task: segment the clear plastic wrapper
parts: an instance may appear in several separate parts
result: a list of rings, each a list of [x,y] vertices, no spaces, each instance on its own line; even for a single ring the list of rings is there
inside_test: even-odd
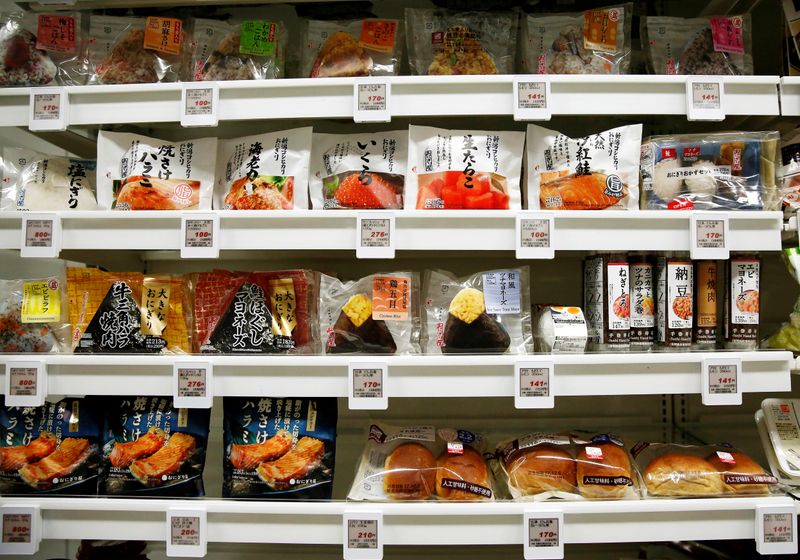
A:
[[[780,477],[782,473],[790,477],[800,477],[800,469],[797,464],[797,458],[800,454],[800,403],[799,399],[777,398],[771,398],[762,401],[761,406],[764,416],[764,420],[775,455],[777,459],[780,472],[776,472],[773,467],[773,474]]]
[[[63,352],[69,349],[69,337],[70,327],[68,311],[67,287],[63,275],[37,279],[0,280],[0,353],[24,353]]]
[[[326,77],[386,76],[398,74],[402,40],[400,21],[392,19],[362,19],[364,20],[336,21],[309,20],[306,27],[304,47],[302,53],[302,77],[320,78]]]
[[[800,297],[795,302],[788,319],[785,323],[764,342],[764,347],[790,350],[796,353],[800,353]],[[800,248],[794,247],[785,249],[782,254],[784,262],[789,272],[795,281],[800,284]]]
[[[789,217],[800,209],[800,130],[796,129],[781,138],[781,164],[778,170],[778,183],[780,192],[781,206],[785,214]]]
[[[585,353],[588,341],[588,334],[587,325],[583,312],[580,307],[550,306],[544,306],[534,313],[534,340],[536,352],[559,353]]]

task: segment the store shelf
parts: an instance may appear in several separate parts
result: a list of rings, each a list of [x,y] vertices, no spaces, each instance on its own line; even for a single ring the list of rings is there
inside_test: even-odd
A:
[[[781,114],[784,116],[800,116],[800,76],[788,76],[780,78],[779,90],[780,96]]]

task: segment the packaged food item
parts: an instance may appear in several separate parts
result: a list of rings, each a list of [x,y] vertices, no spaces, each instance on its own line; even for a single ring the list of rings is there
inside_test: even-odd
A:
[[[530,209],[555,210],[580,210],[635,209],[639,207],[638,198],[639,166],[642,124],[624,126],[581,138],[571,138],[561,133],[535,125],[527,125],[526,163],[528,204]]]
[[[765,132],[730,132],[649,137],[642,146],[641,159],[642,209],[751,210],[778,210],[776,176],[778,132]]]
[[[342,282],[336,278],[322,274],[320,280],[320,340],[325,340],[325,353],[368,354],[419,354],[419,275],[411,272],[391,272],[370,275],[356,281]]]
[[[318,296],[319,274],[311,271],[299,270],[260,272],[234,272],[216,270],[196,275],[193,279],[194,292],[195,336],[198,351],[205,353],[257,354],[270,353],[294,353],[309,354],[316,353],[319,346],[317,325],[318,321]]]
[[[753,69],[751,19],[749,14],[724,16],[710,16],[694,18],[670,17],[645,17],[642,23],[642,44],[646,46],[651,71],[656,74],[683,75],[753,75]]]
[[[408,146],[408,132],[403,130],[372,133],[364,133],[348,135],[313,134],[309,180],[311,207],[317,209],[403,209]]]
[[[144,275],[136,272],[122,273],[107,272],[94,268],[69,268],[67,270],[67,289],[69,297],[69,312],[72,331],[72,348],[74,353],[189,353],[192,349],[192,325],[191,286],[184,277],[164,275]]]
[[[669,347],[688,347],[692,344],[694,287],[693,275],[694,269],[693,263],[687,254],[686,255],[660,256],[657,261],[656,276],[656,334],[658,344]]]
[[[47,402],[42,407],[16,407],[0,406],[0,491],[4,496],[37,493],[94,496],[97,492],[102,426],[102,410],[94,398],[65,398],[56,402]]]
[[[218,209],[235,210],[286,210],[308,208],[308,180],[312,133],[312,127],[300,128],[220,141],[218,161],[219,165],[215,190],[214,207]]]
[[[224,413],[224,469],[223,496],[234,498],[330,500],[332,492],[336,446],[337,402],[336,398],[273,398],[227,397],[223,399]]]
[[[778,171],[778,182],[782,208],[787,217],[795,213],[800,207],[800,130],[796,129],[790,133],[781,137],[781,165]]]
[[[407,200],[416,200],[416,209],[521,209],[520,184],[521,158],[524,142],[524,134],[520,132],[492,131],[450,130],[410,125],[409,130],[409,171],[406,177]]]
[[[31,13],[13,12],[0,14],[0,51],[3,57],[3,64],[0,70],[0,86],[5,87],[30,86],[41,86],[55,83],[58,75],[58,68],[43,46],[38,46],[38,23],[36,15]]]
[[[588,329],[589,341],[595,345],[627,346],[630,341],[630,267],[625,256],[616,254],[600,254],[588,257],[584,262],[584,277],[583,281],[584,305]]]
[[[552,14],[544,13],[528,14],[523,21],[523,55],[525,72],[534,74],[629,74],[631,58],[631,27],[633,2],[593,9],[578,13],[562,13]]]
[[[634,253],[629,260],[631,301],[630,314],[630,343],[639,347],[651,347],[654,341],[655,323],[655,279],[653,259],[647,255],[639,253]]]
[[[795,302],[791,312],[790,313],[788,322],[783,323],[779,329],[775,332],[764,342],[764,347],[790,350],[794,352],[800,352],[800,297]],[[784,248],[782,255],[785,264],[789,272],[796,282],[800,283],[800,247]]]
[[[137,134],[102,131],[98,135],[97,190],[98,202],[102,209],[131,210],[210,210],[213,189],[217,154],[217,138],[204,138],[177,142],[155,139]]]
[[[797,399],[781,398],[772,398],[762,401],[761,408],[768,433],[780,470],[787,475],[793,477],[800,477],[800,469],[797,458],[800,454],[800,418],[798,414],[800,410],[800,403]],[[773,470],[773,474],[779,475],[779,473]]]
[[[315,78],[334,77],[378,76],[397,75],[401,51],[402,40],[399,20],[390,19],[361,19],[348,21],[331,21],[309,20],[305,32],[305,41],[302,53],[302,76]]]
[[[66,284],[63,276],[54,276],[37,279],[0,280],[0,353],[40,353],[51,352],[56,353],[64,351],[69,347],[68,339],[70,326],[68,316]]]
[[[526,266],[514,269],[495,270],[478,273],[462,278],[457,278],[449,272],[438,270],[426,271],[425,282],[425,313],[426,327],[423,346],[426,353],[441,353],[445,354],[462,353],[497,353],[524,354],[532,352],[532,337],[529,270]]]
[[[760,258],[756,255],[732,255],[726,263],[728,268],[724,313],[725,323],[725,336],[726,346],[730,348],[753,349],[757,347],[759,338],[760,278]]]
[[[536,352],[569,353],[584,353],[588,340],[587,324],[583,312],[580,307],[549,306],[543,306],[535,315],[534,340]]]
[[[495,496],[491,472],[484,456],[486,441],[482,435],[460,429],[419,426],[397,427],[384,424],[371,424],[366,445],[358,464],[356,476],[348,494],[348,499],[368,501],[387,501],[439,499],[449,501],[480,501],[493,500]]]
[[[694,336],[694,343],[700,347],[712,348],[716,345],[717,327],[717,262],[712,260],[694,261],[695,275],[695,286],[694,290],[696,305]]]
[[[410,72],[415,75],[463,75],[486,74],[512,74],[515,69],[515,56],[517,45],[517,33],[519,14],[515,12],[459,12],[437,9],[406,8],[405,14]]]

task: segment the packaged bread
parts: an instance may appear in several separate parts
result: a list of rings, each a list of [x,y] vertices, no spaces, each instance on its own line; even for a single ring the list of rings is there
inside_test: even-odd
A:
[[[345,77],[397,75],[402,41],[400,22],[394,19],[370,19],[343,21],[332,21],[310,20],[307,24],[302,55],[302,77],[322,78],[327,77]]]

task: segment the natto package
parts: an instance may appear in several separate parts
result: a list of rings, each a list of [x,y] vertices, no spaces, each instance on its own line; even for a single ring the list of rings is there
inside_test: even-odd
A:
[[[331,77],[383,76],[399,74],[399,63],[402,46],[401,22],[393,19],[364,19],[348,21],[329,21],[311,20],[307,22],[302,54],[302,77],[320,78]]]
[[[660,256],[657,261],[656,274],[656,339],[659,344],[669,347],[690,347],[692,342],[693,322],[693,262],[686,256]]]
[[[33,279],[5,280],[0,279],[0,353],[18,353],[63,352],[69,349],[69,334],[70,330],[66,281],[63,275]]]
[[[612,345],[627,346],[630,341],[630,294],[631,284],[629,263],[623,255],[596,255],[588,257],[584,262],[584,276],[583,280],[584,304],[590,342],[597,345]]]

